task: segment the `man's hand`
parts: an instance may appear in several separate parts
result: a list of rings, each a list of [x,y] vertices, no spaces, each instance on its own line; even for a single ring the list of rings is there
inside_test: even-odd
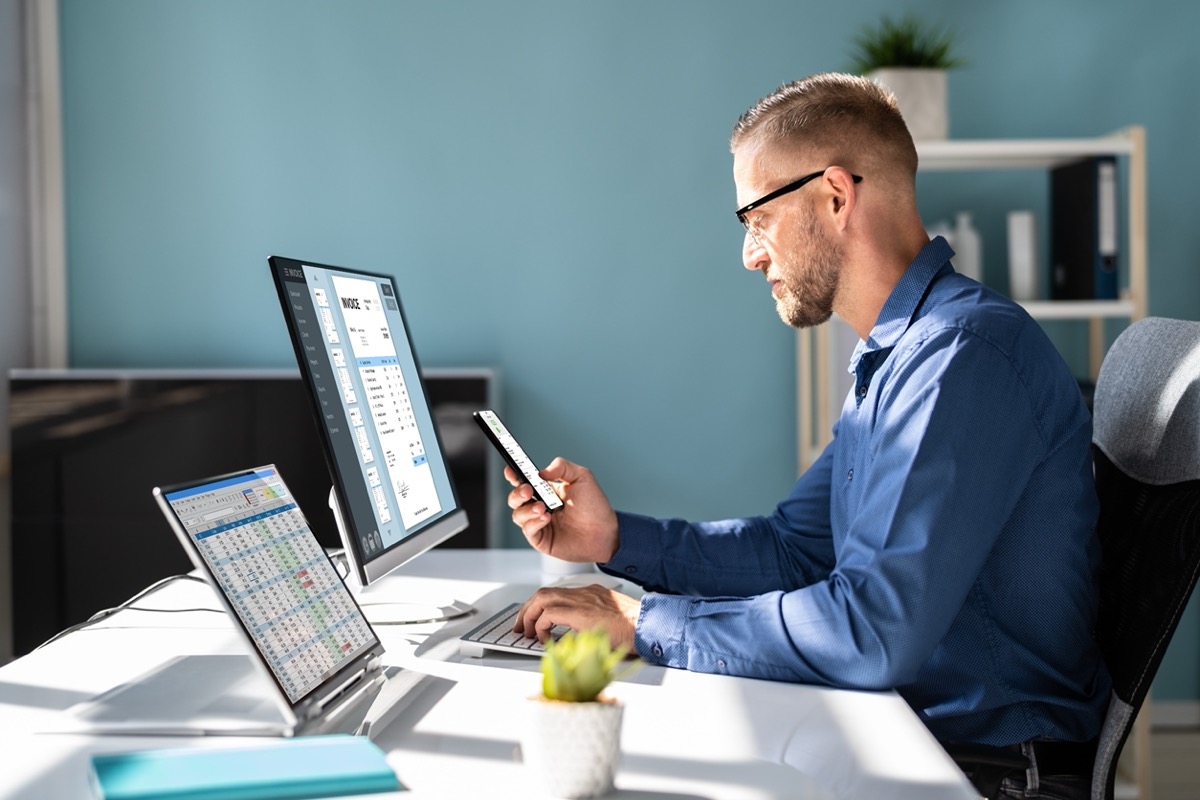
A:
[[[640,601],[622,593],[593,584],[589,586],[570,588],[545,587],[538,590],[523,606],[518,613],[513,630],[529,637],[535,637],[544,642],[549,637],[552,627],[564,624],[574,630],[584,630],[600,627],[606,629],[613,647],[624,646],[635,655],[634,634],[640,610]]]
[[[522,531],[528,541],[538,552],[571,562],[608,562],[617,550],[619,538],[616,514],[590,470],[561,458],[557,458],[539,474],[551,483],[564,502],[564,507],[551,514],[540,500],[534,500],[533,488],[506,466],[504,473],[506,478],[515,488],[507,495],[513,521]]]

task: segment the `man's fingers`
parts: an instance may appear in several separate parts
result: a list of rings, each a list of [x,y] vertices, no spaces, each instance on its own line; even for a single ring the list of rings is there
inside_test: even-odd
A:
[[[551,609],[553,601],[553,590],[542,588],[533,594],[526,602],[518,612],[514,627],[514,632],[520,632],[528,638],[536,637],[543,641],[548,638],[550,629],[556,624]]]
[[[539,641],[545,642],[550,636],[551,631],[556,623],[552,609],[544,609],[540,616],[539,616],[535,625],[535,632]]]
[[[525,483],[516,486],[508,495],[507,500],[508,504],[511,509],[517,509],[529,502],[533,495],[533,488]]]
[[[532,638],[536,632],[535,624],[542,612],[542,606],[539,594],[537,592],[529,598],[518,612],[514,625],[514,632],[519,632],[527,638]]]
[[[524,477],[517,474],[511,467],[506,465],[503,471],[504,478],[514,487],[527,483]]]

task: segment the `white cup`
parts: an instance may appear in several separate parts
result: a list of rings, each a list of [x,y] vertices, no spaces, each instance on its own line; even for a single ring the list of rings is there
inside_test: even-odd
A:
[[[592,562],[571,562],[556,558],[542,553],[540,557],[542,583],[547,584],[555,583],[570,576],[597,572]]]

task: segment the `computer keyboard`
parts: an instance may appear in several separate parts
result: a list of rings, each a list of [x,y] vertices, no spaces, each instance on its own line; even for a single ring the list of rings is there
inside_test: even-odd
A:
[[[483,656],[488,650],[508,652],[540,657],[546,647],[536,638],[529,638],[513,631],[513,626],[522,603],[513,603],[499,611],[477,627],[460,637],[459,650],[461,654],[473,657]],[[550,633],[553,638],[557,638],[569,629],[565,626],[555,626]]]

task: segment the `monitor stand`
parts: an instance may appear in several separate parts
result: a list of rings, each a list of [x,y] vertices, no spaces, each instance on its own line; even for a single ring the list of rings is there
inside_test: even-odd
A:
[[[428,600],[399,601],[376,599],[371,588],[364,586],[354,566],[350,548],[352,535],[345,526],[335,490],[332,486],[329,495],[329,505],[333,513],[343,547],[341,554],[331,554],[331,558],[340,575],[362,609],[369,623],[373,625],[412,625],[447,621],[472,614],[476,609],[468,603],[448,598],[436,598]]]

